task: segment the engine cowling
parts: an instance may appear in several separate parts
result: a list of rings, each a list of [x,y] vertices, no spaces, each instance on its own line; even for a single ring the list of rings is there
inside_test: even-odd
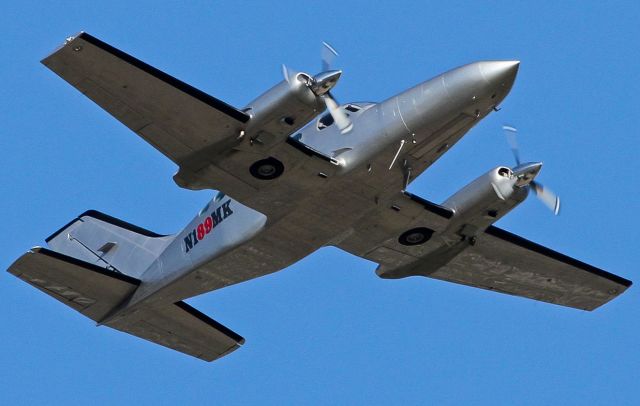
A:
[[[464,237],[472,237],[484,230],[525,200],[528,194],[529,188],[527,184],[521,184],[521,179],[514,175],[513,171],[507,167],[501,166],[493,169],[476,179],[446,200],[442,205],[453,210],[454,214],[448,229]]]
[[[250,119],[245,130],[245,136],[256,144],[268,147],[285,140],[287,136],[300,129],[325,109],[325,105],[321,98],[312,91],[308,84],[310,76],[302,72],[296,72],[289,78],[280,82],[248,104],[243,111],[250,115]]]

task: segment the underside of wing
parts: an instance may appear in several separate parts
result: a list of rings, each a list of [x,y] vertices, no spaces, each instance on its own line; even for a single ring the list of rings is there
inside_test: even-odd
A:
[[[249,120],[249,116],[229,105],[85,33],[81,33],[71,39],[41,62],[172,160],[180,165],[189,162],[192,155],[210,149],[220,149],[235,141],[244,123]]]
[[[631,285],[630,281],[532,242],[491,225],[478,239],[476,244],[463,251],[445,266],[425,276],[551,303],[586,310],[593,310],[621,294]],[[419,265],[414,270],[420,275]]]
[[[297,99],[297,93],[284,85],[273,87],[287,96],[288,101],[271,113],[269,97],[260,99],[266,106],[262,124],[253,126],[257,142],[248,141],[245,135],[251,116],[141,61],[86,33],[79,33],[41,62],[177,164],[179,168],[173,180],[180,186],[192,190],[213,189],[221,191],[246,205],[272,217],[276,216],[275,210],[294,193],[305,194],[303,188],[313,188],[318,182],[318,173],[334,170],[336,166],[318,159],[312,160],[295,148],[283,142],[294,128],[299,128],[318,112],[317,99],[305,104]],[[309,161],[310,168],[302,166],[303,161]],[[281,117],[289,117],[289,121],[283,122]],[[283,208],[279,212],[286,213],[289,209]],[[271,137],[280,141],[270,143]]]
[[[445,230],[453,213],[449,209],[421,198],[408,192],[399,192],[387,202],[380,202],[378,210],[368,214],[355,224],[353,231],[348,237],[337,244],[338,247],[353,254],[387,266],[398,267],[414,260],[416,255],[420,256],[426,252],[427,247],[431,247],[431,243],[421,247],[412,247],[411,253],[407,251],[407,247],[399,244],[398,238],[403,232],[413,229],[425,230],[431,233],[437,235]]]
[[[338,247],[379,264],[376,273],[382,278],[393,279],[415,276],[423,276],[490,290],[580,309],[592,310],[606,303],[622,293],[631,285],[630,281],[539,245],[493,226],[480,233],[473,239],[462,238],[448,227],[447,223],[455,214],[448,209],[410,194],[397,195],[389,205],[363,218],[348,237],[339,243]]]

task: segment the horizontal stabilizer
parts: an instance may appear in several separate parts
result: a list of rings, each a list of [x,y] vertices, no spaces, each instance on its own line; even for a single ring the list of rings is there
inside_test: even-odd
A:
[[[208,361],[212,361],[226,355],[240,347],[245,342],[244,338],[195,309],[184,302],[177,303],[157,308],[150,308],[142,309],[137,313],[127,318],[118,320],[112,323],[107,322],[106,325],[183,353]]]
[[[15,261],[7,271],[84,315],[97,322],[103,319],[130,298],[141,282],[135,278],[44,248],[36,247]],[[155,308],[141,308],[130,316],[105,325],[189,355],[208,361],[212,361],[232,352],[245,342],[242,337],[185,303],[177,303]]]
[[[22,256],[12,264],[8,271],[19,278],[93,320],[98,321],[108,314],[115,307],[131,296],[140,283],[137,279],[97,266],[85,262],[44,248],[36,247]]]

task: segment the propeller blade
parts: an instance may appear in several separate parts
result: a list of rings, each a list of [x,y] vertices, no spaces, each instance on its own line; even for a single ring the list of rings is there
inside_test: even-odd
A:
[[[339,55],[337,51],[330,45],[326,42],[322,41],[321,60],[321,73],[326,71],[331,70],[331,66],[333,61],[335,57]]]
[[[284,79],[288,82],[286,83],[290,83],[290,75],[288,67],[284,64],[282,64],[282,72]]]
[[[554,215],[558,215],[560,210],[560,198],[555,193],[538,182],[533,181],[529,184],[532,186],[532,189],[538,198],[548,207],[553,211]]]
[[[507,125],[503,125],[504,132],[513,154],[517,165],[520,165],[521,161],[520,162],[519,150],[517,142],[517,128]]]
[[[340,129],[341,133],[345,133],[351,130],[353,126],[351,121],[343,110],[341,110],[336,102],[333,98],[330,92],[325,93],[322,97],[329,112],[333,118],[336,126]]]
[[[343,71],[337,70],[333,70],[331,66],[334,60],[339,54],[331,45],[323,41],[321,52],[321,73],[315,76],[312,81],[310,88],[314,93],[322,98],[337,127],[343,134],[350,131],[353,127],[353,125],[347,114],[341,109],[330,91],[335,85]]]

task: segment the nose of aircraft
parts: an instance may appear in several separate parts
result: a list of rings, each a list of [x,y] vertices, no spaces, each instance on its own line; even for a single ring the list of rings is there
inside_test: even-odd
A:
[[[477,103],[469,107],[472,111],[476,110],[485,111],[492,108],[501,103],[513,86],[518,70],[520,62],[511,60],[503,61],[497,61],[480,61],[466,65],[448,72],[444,74],[444,85],[450,98],[455,100],[466,101],[470,98]]]
[[[491,61],[481,62],[480,67],[480,71],[484,79],[491,84],[500,84],[509,87],[513,84],[519,68],[520,61],[515,61]]]

